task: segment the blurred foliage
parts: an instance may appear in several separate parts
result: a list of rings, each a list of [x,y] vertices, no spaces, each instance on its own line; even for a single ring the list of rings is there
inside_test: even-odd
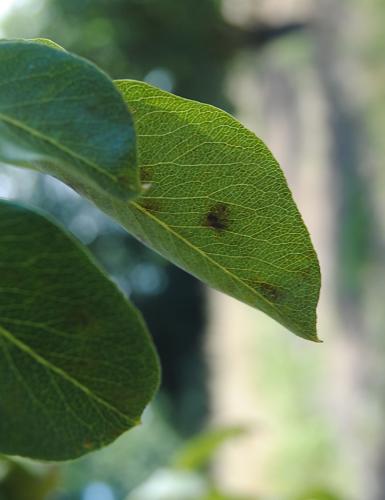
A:
[[[59,477],[57,467],[40,465],[29,461],[19,460],[14,460],[0,457],[0,500],[45,500],[50,492],[57,487]]]
[[[58,492],[54,500],[80,500],[82,492],[89,483],[102,482],[109,485],[117,498],[124,498],[127,493],[141,484],[159,468],[168,466],[169,457],[173,455],[183,442],[169,422],[170,407],[162,398],[158,398],[157,402],[149,407],[144,414],[142,425],[124,435],[110,446],[76,461],[70,462],[61,466],[61,475]]]
[[[183,448],[177,452],[172,463],[174,468],[184,470],[194,470],[198,471],[206,467],[213,458],[219,447],[230,439],[236,437],[244,435],[248,431],[243,427],[237,427],[219,428],[202,432],[202,433],[186,442]]]
[[[256,498],[251,499],[244,497],[231,495],[231,496],[224,494],[215,490],[212,490],[203,498],[200,500],[260,500]]]
[[[229,496],[222,492],[213,477],[210,466],[220,447],[228,441],[245,434],[247,430],[242,427],[226,427],[207,430],[195,436],[183,444],[174,454],[167,468],[161,469],[151,476],[140,486],[129,495],[126,500],[252,500],[239,497]]]
[[[51,0],[46,2],[41,20],[40,34],[52,39],[67,49],[93,60],[115,78],[132,78],[142,80],[154,69],[162,69],[170,75],[174,93],[223,106],[222,84],[227,62],[236,51],[241,39],[240,30],[228,25],[222,17],[219,0],[186,0],[182,2],[173,0],[79,0]],[[19,29],[23,27],[22,16],[19,20]]]
[[[292,499],[294,500],[342,500],[340,496],[337,496],[329,491],[321,488],[317,489],[316,489],[308,491],[300,495]]]

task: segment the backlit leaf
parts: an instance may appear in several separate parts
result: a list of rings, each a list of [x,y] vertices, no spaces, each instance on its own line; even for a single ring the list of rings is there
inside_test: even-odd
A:
[[[143,196],[128,204],[120,202],[106,203],[104,207],[131,232],[174,263],[201,279],[213,287],[265,312],[298,335],[316,341],[316,307],[319,295],[320,277],[318,262],[307,230],[298,211],[279,165],[263,142],[228,114],[211,106],[180,98],[140,82],[119,80],[116,84],[123,94],[129,108],[133,114],[138,138],[138,159],[141,170],[141,178],[147,190]]]

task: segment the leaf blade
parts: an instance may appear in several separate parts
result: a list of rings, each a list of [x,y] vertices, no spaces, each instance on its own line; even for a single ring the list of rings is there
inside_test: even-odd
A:
[[[141,413],[156,391],[159,380],[159,366],[155,351],[141,316],[102,273],[78,244],[45,217],[16,204],[0,201],[0,425],[0,450],[6,454],[15,454],[47,460],[59,460],[74,458],[108,443],[130,428],[138,424]]]
[[[15,40],[0,42],[0,161],[19,166],[31,168],[54,175],[76,189],[83,184],[104,193],[127,199],[137,196],[140,190],[136,158],[135,135],[131,116],[119,93],[109,78],[91,63],[75,55],[38,41]]]
[[[145,193],[126,207],[114,202],[111,212],[128,230],[170,260],[215,288],[265,312],[298,335],[318,342],[316,331],[316,307],[319,295],[320,277],[318,261],[305,225],[292,197],[281,169],[264,143],[228,114],[211,106],[180,98],[140,82],[122,80],[116,82],[134,116],[138,138],[138,155],[142,180],[149,186]]]

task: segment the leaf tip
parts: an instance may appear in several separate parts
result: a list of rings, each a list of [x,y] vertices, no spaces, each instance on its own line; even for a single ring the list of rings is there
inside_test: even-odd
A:
[[[323,344],[325,342],[316,335],[318,334],[315,334],[310,336],[309,335],[308,340],[309,340],[315,343]]]

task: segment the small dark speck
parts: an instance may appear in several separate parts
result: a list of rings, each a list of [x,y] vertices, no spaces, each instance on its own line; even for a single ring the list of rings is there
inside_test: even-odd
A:
[[[82,309],[78,309],[73,312],[71,316],[71,322],[78,327],[83,328],[85,328],[89,326],[92,322],[92,318],[90,314],[87,310]]]

